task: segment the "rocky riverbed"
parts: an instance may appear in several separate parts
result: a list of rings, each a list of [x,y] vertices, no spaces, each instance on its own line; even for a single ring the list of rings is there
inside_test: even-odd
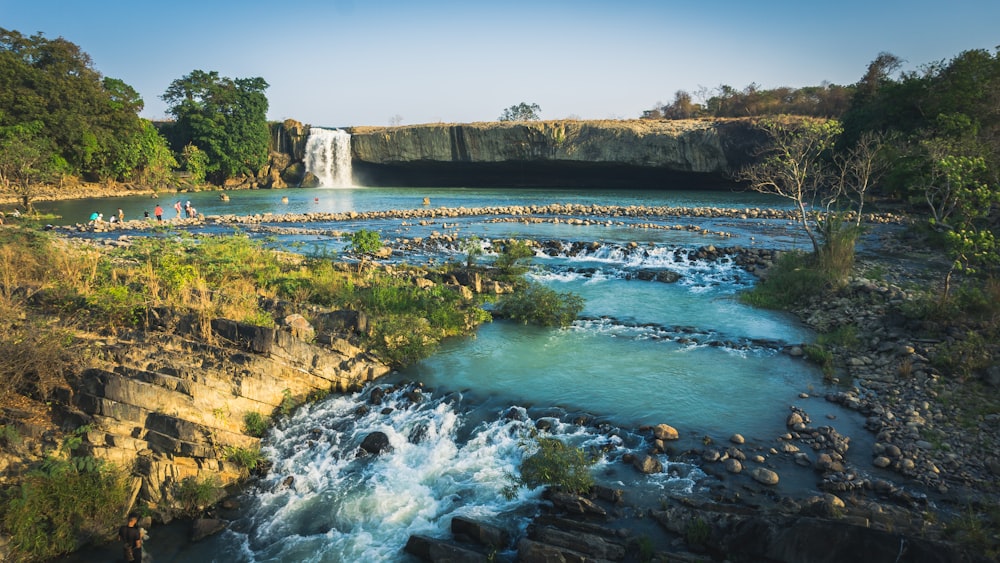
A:
[[[981,374],[951,374],[933,360],[967,335],[960,328],[928,337],[927,327],[903,313],[920,291],[944,278],[939,264],[920,258],[919,245],[889,235],[877,245],[878,253],[861,255],[858,275],[837,291],[803,304],[793,312],[820,334],[850,326],[854,337],[849,345],[830,344],[834,369],[830,376],[841,383],[839,390],[819,397],[804,388],[801,404],[773,415],[786,422],[786,431],[769,442],[749,443],[738,433],[694,439],[662,427],[649,428],[649,454],[662,452],[699,463],[711,477],[711,494],[703,500],[664,498],[659,509],[631,501],[627,492],[587,500],[563,499],[552,502],[558,518],[596,523],[594,530],[541,518],[532,529],[554,527],[571,534],[608,535],[626,547],[621,559],[607,555],[615,550],[580,556],[580,560],[625,560],[638,549],[637,538],[615,527],[641,529],[650,522],[673,539],[654,550],[661,561],[685,561],[704,555],[743,554],[743,560],[796,561],[834,561],[848,558],[847,544],[879,545],[877,560],[977,560],[975,552],[940,543],[948,520],[996,506],[1000,498],[1000,412],[968,403],[977,392],[997,394],[1000,371],[995,365]],[[788,211],[759,209],[657,208],[549,204],[469,209],[428,208],[388,212],[197,217],[170,221],[177,225],[238,225],[285,234],[343,234],[281,224],[396,219],[405,222],[436,222],[463,217],[487,217],[489,221],[561,222],[581,226],[617,224],[638,228],[697,229],[689,225],[636,222],[643,218],[795,219]],[[864,414],[873,442],[862,463],[847,460],[853,437],[839,432],[836,420],[811,420],[809,401],[829,401]],[[704,260],[730,257],[748,271],[764,275],[778,254],[768,249],[705,246],[697,252]],[[55,227],[60,232],[131,232],[158,227],[148,220]],[[532,561],[542,561],[556,553],[570,561],[581,545],[560,546],[553,532],[527,540],[549,546],[554,552],[526,543],[522,553],[540,550]],[[390,242],[393,252],[405,253],[419,248],[459,244],[448,232]],[[864,220],[869,225],[902,225],[906,217],[886,213],[865,215]],[[642,472],[660,471],[647,455],[622,460]],[[430,557],[432,540],[413,548],[430,560],[444,560],[453,555]],[[792,345],[784,352],[802,357],[807,351]],[[997,544],[996,530],[987,531],[988,543]],[[800,488],[802,481],[814,483],[815,491]],[[546,250],[546,241],[533,241],[540,252]],[[587,502],[606,505],[591,510]],[[830,534],[841,539],[831,546]]]

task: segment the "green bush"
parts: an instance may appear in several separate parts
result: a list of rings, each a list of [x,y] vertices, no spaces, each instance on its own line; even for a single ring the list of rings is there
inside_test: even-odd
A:
[[[194,517],[199,515],[209,506],[224,496],[224,490],[217,477],[213,476],[201,481],[195,477],[187,477],[174,484],[173,497],[179,504],[184,514]]]
[[[270,427],[271,423],[269,418],[255,411],[250,411],[245,414],[243,419],[245,432],[251,436],[259,438],[263,436]]]
[[[582,449],[572,447],[555,438],[539,438],[525,447],[534,450],[522,460],[520,467],[520,475],[506,475],[511,484],[502,489],[502,494],[509,499],[513,499],[521,486],[533,489],[542,486],[552,486],[572,494],[582,494],[587,492],[594,486],[594,479],[589,468],[597,461],[589,456]]]
[[[83,427],[64,441],[59,453],[51,453],[40,467],[31,471],[17,484],[6,490],[3,501],[2,524],[18,560],[32,561],[49,559],[75,550],[90,542],[106,539],[119,524],[129,499],[130,481],[128,474],[115,466],[88,456],[72,456],[72,451],[78,447],[87,428]]]
[[[534,251],[530,245],[524,241],[508,241],[501,244],[500,252],[492,265],[499,271],[499,278],[506,279],[515,278],[524,274],[528,268],[527,264],[534,256]]]
[[[819,294],[832,284],[831,277],[815,266],[813,257],[799,252],[783,253],[779,260],[768,270],[766,278],[753,288],[740,294],[740,301],[753,306],[771,309],[787,309],[802,304],[810,298]]]
[[[224,457],[228,460],[236,464],[248,474],[252,473],[262,466],[266,458],[259,447],[246,447],[228,446],[224,448]]]
[[[501,299],[497,304],[496,312],[499,316],[511,319],[526,324],[554,327],[566,326],[572,323],[583,309],[584,301],[582,297],[571,292],[561,293],[537,283],[529,283],[527,286]]]

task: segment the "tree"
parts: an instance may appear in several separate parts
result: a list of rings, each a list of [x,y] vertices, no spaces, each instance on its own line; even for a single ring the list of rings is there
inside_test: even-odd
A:
[[[177,151],[190,143],[208,155],[207,178],[221,185],[226,179],[245,176],[256,176],[267,160],[269,133],[266,118],[268,103],[264,92],[269,85],[260,77],[231,79],[221,76],[215,71],[196,70],[172,82],[162,97],[176,121],[170,133],[172,144]]]
[[[505,109],[498,120],[506,122],[515,121],[535,121],[540,119],[540,115],[541,109],[538,104],[529,104],[523,102]]]
[[[98,179],[116,176],[115,168],[129,161],[121,152],[128,153],[134,138],[142,135],[142,121],[136,113],[143,108],[143,102],[134,89],[120,80],[102,77],[92,66],[91,58],[76,45],[62,38],[50,40],[39,34],[27,37],[17,32],[0,28],[0,126],[27,126],[38,127],[34,134],[47,140],[51,151],[58,155],[52,163],[62,163],[65,171]]]
[[[27,213],[33,212],[33,200],[35,196],[36,186],[50,179],[55,171],[54,154],[50,140],[41,135],[42,124],[38,122],[29,124],[0,127],[0,183],[6,191],[11,191],[18,196]]]
[[[379,233],[376,231],[364,229],[360,229],[351,235],[351,239],[350,247],[353,252],[361,257],[358,268],[359,274],[368,258],[375,256],[382,248],[382,244]]]
[[[768,120],[761,122],[760,127],[769,137],[770,143],[763,151],[758,162],[743,168],[738,175],[739,179],[747,182],[752,190],[762,193],[775,195],[790,200],[795,206],[798,222],[810,240],[815,254],[820,255],[820,240],[817,231],[817,214],[810,207],[814,206],[827,183],[827,170],[822,159],[831,148],[840,130],[839,122],[832,120],[803,120],[793,123],[785,121]]]

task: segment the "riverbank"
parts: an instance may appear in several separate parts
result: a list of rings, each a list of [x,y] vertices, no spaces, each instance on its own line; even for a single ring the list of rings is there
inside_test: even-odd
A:
[[[856,326],[855,345],[831,348],[845,390],[819,398],[804,388],[798,410],[774,414],[787,422],[788,432],[769,442],[742,444],[729,441],[731,436],[709,436],[709,442],[689,439],[659,446],[650,438],[650,448],[701,464],[720,484],[712,496],[740,509],[768,512],[775,521],[826,510],[828,518],[862,528],[905,533],[903,537],[942,536],[948,523],[968,509],[980,512],[997,500],[995,458],[997,434],[992,413],[963,415],[963,401],[954,401],[965,383],[934,365],[933,359],[948,342],[956,338],[931,338],[920,333],[921,325],[899,321],[900,310],[941,274],[934,262],[919,262],[919,241],[894,240],[881,243],[878,254],[866,253],[856,276],[842,291],[821,295],[795,312],[821,334],[846,325]],[[559,221],[566,205],[546,205],[472,209],[437,209],[318,215],[316,221],[352,221],[390,217],[410,221],[496,214],[495,220]],[[851,438],[836,432],[836,421],[810,421],[810,401],[837,402],[867,415],[876,441],[870,455],[871,466],[851,466],[838,457]],[[567,215],[586,215],[577,226],[624,224],[620,217],[722,216],[733,219],[761,216],[785,218],[777,211],[596,206],[572,207]],[[311,222],[313,214],[263,215],[248,217],[210,217],[170,221],[178,226]],[[131,221],[118,225],[78,225],[63,228],[70,232],[145,230],[152,227],[148,221]],[[393,249],[403,254],[422,244],[458,243],[445,233],[427,241],[402,240]],[[768,485],[755,478],[753,469],[766,469],[778,475],[778,485]],[[786,489],[787,484],[816,482],[817,494]],[[756,248],[754,256],[747,255],[747,266],[768,268]],[[655,514],[647,507],[638,512],[623,509],[622,513],[645,518]],[[315,234],[313,230],[296,227],[273,227]],[[952,398],[947,410],[938,406],[944,396]],[[712,248],[720,256],[733,254],[726,248]],[[890,479],[875,471],[894,472]],[[893,216],[889,224],[902,223]]]

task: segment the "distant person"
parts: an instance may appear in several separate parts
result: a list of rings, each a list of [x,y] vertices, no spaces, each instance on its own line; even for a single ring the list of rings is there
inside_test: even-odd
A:
[[[126,562],[142,562],[142,531],[138,524],[139,516],[137,513],[133,512],[128,515],[126,525],[120,527],[118,534],[119,539],[122,543],[124,556]]]
[[[148,210],[144,210],[144,219],[147,220],[151,217],[150,216]]]
[[[123,222],[124,220],[124,214],[122,208],[118,208],[117,212],[117,217],[119,222]]]
[[[157,204],[154,209],[154,217],[155,215],[157,221],[162,222],[163,218],[163,208],[158,204]]]
[[[94,212],[90,215],[89,219],[89,223],[92,224],[96,223],[99,217],[99,213],[98,212]]]
[[[180,217],[181,219],[182,209],[182,205],[180,200],[179,200],[174,203],[174,208],[176,211],[178,220]]]

